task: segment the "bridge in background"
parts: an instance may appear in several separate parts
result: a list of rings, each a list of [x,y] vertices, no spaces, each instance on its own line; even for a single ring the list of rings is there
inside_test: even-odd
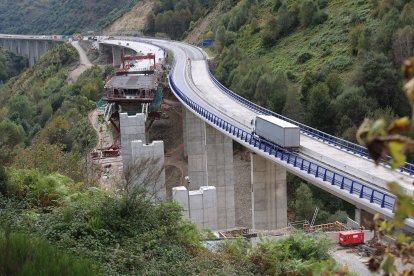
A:
[[[37,36],[15,35],[8,35],[0,34],[0,47],[8,50],[13,53],[17,55],[23,56],[27,58],[30,66],[31,68],[39,58],[56,44],[63,43],[64,41],[61,36]]]
[[[188,156],[188,170],[192,187],[196,189],[202,186],[213,186],[217,187],[218,221],[217,229],[231,228],[235,226],[233,150],[233,139],[251,151],[252,217],[252,227],[256,229],[273,229],[285,227],[287,223],[286,172],[288,171],[313,184],[355,205],[357,209],[356,216],[358,221],[362,210],[372,213],[379,213],[386,217],[392,217],[395,203],[395,196],[388,191],[387,182],[398,181],[408,194],[413,195],[414,166],[408,163],[398,171],[391,170],[387,164],[377,166],[370,160],[366,149],[360,146],[327,134],[274,113],[244,99],[226,88],[217,81],[209,70],[205,53],[198,48],[181,42],[142,38],[119,38],[99,41],[102,51],[112,51],[114,65],[118,65],[116,61],[121,52],[135,53],[145,45],[155,46],[170,51],[174,56],[174,63],[170,71],[169,82],[171,89],[186,109],[184,120],[184,138],[185,152]],[[287,151],[274,144],[262,141],[251,135],[250,120],[259,114],[266,114],[275,116],[295,124],[301,128],[301,147],[297,153]],[[13,36],[0,35],[0,45],[4,45],[3,40],[13,40]],[[414,228],[414,219],[406,219],[406,225],[410,228]],[[30,36],[31,41],[37,38]]]

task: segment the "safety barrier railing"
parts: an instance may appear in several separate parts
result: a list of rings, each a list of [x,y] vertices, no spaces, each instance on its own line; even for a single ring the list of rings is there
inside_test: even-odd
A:
[[[278,118],[299,126],[301,131],[314,138],[316,138],[331,145],[335,146],[354,154],[357,154],[363,157],[370,159],[368,151],[366,148],[356,144],[323,132],[298,122],[279,114],[266,109],[260,106],[245,99],[227,88],[218,81],[211,72],[212,71],[208,70],[211,78],[216,85],[223,91],[228,95],[244,105],[250,109],[255,111],[264,115],[271,115]],[[414,175],[414,164],[408,163],[406,162],[404,166],[400,167],[400,171],[407,173],[411,176]],[[386,162],[384,165],[389,166]]]
[[[346,191],[361,198],[369,200],[370,203],[378,205],[382,208],[393,210],[395,202],[395,196],[374,188],[352,179],[339,173],[315,163],[286,150],[275,144],[262,140],[224,120],[203,108],[188,97],[175,85],[172,74],[175,64],[174,64],[169,76],[169,83],[174,93],[190,108],[195,112],[213,124],[232,135],[254,147],[285,162],[290,165],[318,178],[341,190]]]

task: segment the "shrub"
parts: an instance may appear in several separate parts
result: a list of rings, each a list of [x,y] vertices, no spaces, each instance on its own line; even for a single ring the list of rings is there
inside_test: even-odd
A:
[[[300,54],[297,59],[297,63],[302,64],[306,62],[312,58],[314,56],[310,53],[306,52],[301,54]]]
[[[27,236],[22,234],[14,233],[8,233],[0,232],[0,275],[77,275],[99,275],[96,266],[88,260],[83,258],[76,258],[64,253],[52,246],[44,240]]]
[[[312,25],[314,16],[317,13],[318,9],[318,8],[315,2],[310,0],[306,0],[304,1],[303,1],[300,7],[299,18],[301,26],[306,27]]]

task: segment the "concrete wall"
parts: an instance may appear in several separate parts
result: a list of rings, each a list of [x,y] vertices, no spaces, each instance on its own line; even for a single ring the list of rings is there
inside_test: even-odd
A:
[[[132,168],[134,172],[133,177],[133,181],[134,185],[142,185],[147,190],[149,194],[154,196],[156,201],[165,200],[166,196],[165,179],[164,156],[164,145],[163,141],[155,141],[150,144],[145,144],[140,140],[131,142],[131,152],[133,163],[132,161],[133,167]]]
[[[256,154],[252,153],[251,156],[251,172],[252,194],[252,224],[254,229],[265,230],[271,230],[287,227],[287,196],[286,175],[286,171],[283,167],[279,166]]]
[[[208,229],[217,230],[217,192],[215,187],[209,186],[204,186],[197,190],[188,192],[184,186],[173,188],[173,199],[182,205],[184,209],[183,213],[183,217],[191,220],[200,230],[204,229]]]
[[[134,116],[130,116],[126,113],[121,113],[120,116],[121,141],[122,152],[122,156],[124,171],[125,172],[131,164],[132,160],[131,142],[135,140],[139,140],[146,144],[145,125],[145,114],[137,114]]]
[[[10,51],[17,55],[23,56],[27,58],[30,66],[31,68],[39,58],[50,49],[59,43],[64,43],[60,41],[36,40],[22,39],[0,38],[0,47],[1,47]]]

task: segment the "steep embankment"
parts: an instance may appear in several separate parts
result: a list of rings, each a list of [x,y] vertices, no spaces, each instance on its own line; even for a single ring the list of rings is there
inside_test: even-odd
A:
[[[103,34],[108,35],[133,34],[137,34],[143,31],[145,27],[148,15],[152,10],[155,4],[156,0],[142,0],[134,7],[130,11],[126,13],[121,17],[114,21],[111,25],[107,27],[103,30]]]

